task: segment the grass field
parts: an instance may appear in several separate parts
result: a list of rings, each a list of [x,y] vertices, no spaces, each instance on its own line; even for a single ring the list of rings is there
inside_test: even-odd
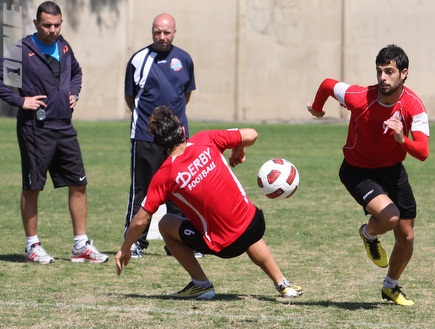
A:
[[[207,256],[200,261],[215,286],[217,297],[210,301],[178,301],[166,299],[164,295],[180,290],[190,279],[174,259],[165,255],[162,240],[152,240],[144,258],[134,260],[125,268],[121,277],[116,276],[115,255],[121,244],[129,181],[129,122],[79,122],[75,124],[78,131],[88,176],[89,234],[100,251],[110,255],[109,262],[104,264],[73,264],[69,262],[72,243],[72,229],[67,208],[67,189],[54,190],[50,181],[41,195],[39,205],[39,236],[47,250],[57,261],[47,266],[23,263],[24,237],[19,210],[19,199],[21,188],[20,159],[16,140],[14,119],[0,118],[0,240],[0,328],[311,328],[435,328],[433,264],[435,222],[434,218],[435,172],[433,157],[422,163],[409,157],[406,164],[419,208],[416,224],[415,254],[401,280],[404,290],[417,304],[412,307],[399,307],[381,300],[380,290],[386,271],[375,266],[367,259],[357,228],[367,219],[339,182],[337,174],[342,158],[341,148],[345,140],[347,126],[343,124],[323,124],[253,125],[259,132],[258,142],[247,151],[247,162],[234,170],[251,198],[265,212],[267,224],[265,238],[287,278],[304,288],[304,295],[289,302],[279,298],[271,282],[261,270],[251,263],[246,255],[230,260]],[[262,163],[274,156],[286,157],[298,167],[301,179],[300,188],[291,199],[273,202],[260,195],[256,186],[256,174]],[[243,125],[217,123],[191,123],[191,131],[239,126]],[[381,240],[388,252],[392,249],[393,237],[387,233]]]

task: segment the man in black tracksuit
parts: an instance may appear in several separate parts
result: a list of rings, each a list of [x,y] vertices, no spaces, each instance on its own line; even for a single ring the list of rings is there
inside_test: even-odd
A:
[[[77,102],[82,82],[82,71],[70,46],[60,34],[62,19],[61,9],[54,3],[48,0],[39,6],[33,22],[37,32],[24,38],[0,60],[0,98],[12,105],[18,107],[17,120],[17,136],[21,154],[22,176],[21,212],[26,239],[25,261],[46,264],[54,262],[54,258],[43,249],[37,234],[37,206],[39,193],[43,189],[49,172],[55,188],[69,186],[68,203],[73,225],[74,241],[71,258],[71,262],[106,262],[109,256],[100,253],[87,237],[87,213],[86,176],[76,132],[71,122],[73,110]]]

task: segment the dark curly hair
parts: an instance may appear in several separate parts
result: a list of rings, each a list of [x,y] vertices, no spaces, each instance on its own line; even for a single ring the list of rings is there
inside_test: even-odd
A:
[[[166,106],[160,106],[155,109],[150,117],[150,121],[148,125],[148,128],[151,134],[154,135],[154,143],[159,146],[163,148],[167,151],[171,151],[173,148],[186,141],[186,137],[179,120],[177,116]]]
[[[395,61],[397,67],[400,72],[406,68],[407,70],[409,65],[409,61],[408,57],[402,48],[394,44],[390,44],[380,50],[376,58],[375,63],[377,65],[383,65],[388,64],[392,61]],[[404,80],[406,81],[407,75]]]

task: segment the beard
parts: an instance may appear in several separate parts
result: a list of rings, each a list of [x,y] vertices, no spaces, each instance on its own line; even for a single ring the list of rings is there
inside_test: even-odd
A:
[[[378,87],[379,87],[378,89],[381,94],[385,96],[390,96],[394,94],[399,88],[399,86],[393,87],[386,87],[379,84]]]

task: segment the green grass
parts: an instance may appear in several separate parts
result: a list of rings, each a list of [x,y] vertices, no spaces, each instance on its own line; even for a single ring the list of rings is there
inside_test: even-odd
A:
[[[216,288],[217,296],[213,301],[177,301],[165,299],[164,295],[179,290],[189,281],[189,277],[173,258],[165,256],[162,240],[152,240],[144,258],[132,260],[121,276],[117,278],[114,257],[122,241],[125,209],[129,185],[129,122],[79,122],[75,124],[78,131],[88,176],[89,234],[99,250],[110,255],[110,261],[104,264],[71,264],[69,259],[72,242],[72,229],[67,207],[66,189],[54,190],[49,181],[40,198],[39,235],[45,247],[57,261],[47,266],[23,263],[24,237],[19,210],[19,198],[21,190],[20,160],[15,132],[15,119],[0,118],[0,182],[0,328],[307,328],[435,328],[434,313],[433,252],[435,167],[431,157],[423,163],[409,157],[406,164],[419,208],[416,224],[415,254],[401,280],[405,291],[417,304],[413,307],[400,307],[381,301],[380,289],[386,270],[375,267],[367,258],[358,234],[358,227],[367,219],[339,182],[337,173],[342,159],[341,148],[346,138],[346,124],[266,125],[253,125],[259,132],[258,142],[247,150],[247,162],[234,170],[253,201],[265,211],[267,225],[265,238],[287,278],[304,288],[304,295],[287,303],[279,299],[270,281],[263,272],[250,262],[246,255],[227,261],[208,255],[200,261]],[[269,200],[260,194],[256,186],[256,174],[262,163],[274,156],[286,157],[298,167],[301,179],[299,190],[291,199],[280,201]],[[248,125],[216,123],[191,123],[191,131]],[[381,240],[389,252],[393,244],[392,234],[386,234]]]

